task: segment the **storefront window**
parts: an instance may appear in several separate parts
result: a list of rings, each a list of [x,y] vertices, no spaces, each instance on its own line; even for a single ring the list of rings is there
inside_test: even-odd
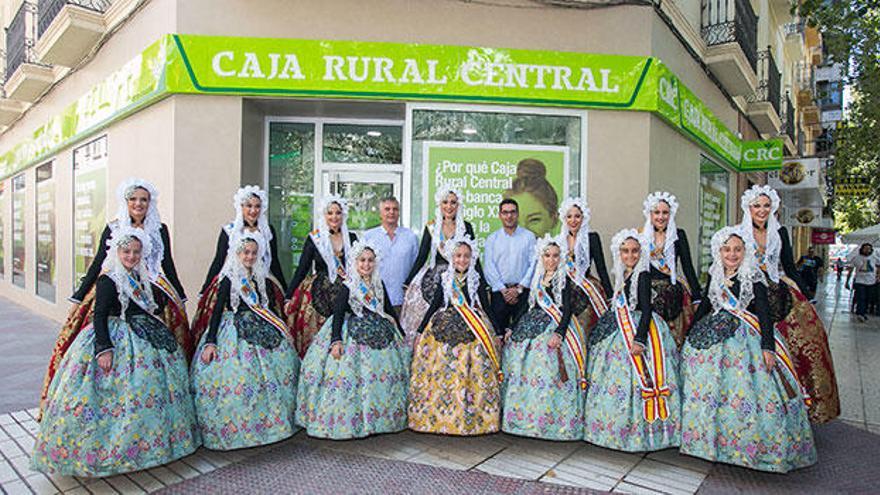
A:
[[[504,197],[512,197],[520,203],[520,224],[539,235],[558,232],[560,224],[557,211],[559,203],[567,196],[581,194],[582,118],[578,115],[425,109],[412,110],[412,186],[411,225],[421,226],[434,215],[433,191],[444,185],[451,185],[464,193],[465,215],[474,225],[479,242],[500,226],[497,213],[498,202]]]
[[[106,207],[107,198],[106,185],[106,169],[108,153],[107,137],[103,136],[75,149],[73,153],[73,166],[74,172],[73,183],[74,255],[74,286],[78,286],[99,249],[100,237],[107,222]]]
[[[402,148],[402,128],[398,126],[364,125],[332,124],[324,124],[323,129],[323,162],[328,163],[397,164],[401,164]]]
[[[705,283],[712,260],[711,245],[711,238],[715,232],[727,225],[728,217],[729,175],[726,170],[706,157],[702,157],[701,163],[700,186],[700,234],[699,243],[700,249],[698,258],[701,281]]]
[[[25,174],[21,174],[13,178],[12,182],[13,186],[12,199],[13,204],[12,209],[12,235],[13,239],[12,252],[12,283],[24,289],[26,283],[25,278],[26,257],[25,236],[25,215],[26,191]]]
[[[56,280],[55,247],[55,184],[53,174],[53,165],[51,162],[40,166],[36,168],[36,269],[36,287],[37,295],[51,302],[55,302]]]
[[[280,122],[271,122],[269,126],[269,150],[268,163],[269,185],[269,222],[276,227],[279,238],[277,242],[279,260],[286,277],[290,277],[301,252],[305,240],[312,228],[312,218],[314,195],[315,151],[315,124]]]

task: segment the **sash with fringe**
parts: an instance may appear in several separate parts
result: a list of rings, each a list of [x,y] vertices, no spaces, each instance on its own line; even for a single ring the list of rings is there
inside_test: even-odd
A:
[[[643,355],[637,357],[632,354],[636,326],[633,321],[631,312],[627,304],[625,293],[621,292],[615,298],[614,303],[616,320],[625,342],[632,367],[639,379],[642,398],[644,402],[643,416],[648,423],[652,423],[658,419],[665,420],[670,416],[666,398],[670,393],[666,380],[665,350],[656,324],[652,316],[649,329],[647,347],[651,354],[651,363],[647,362]]]
[[[240,293],[241,297],[252,311],[280,332],[283,337],[288,337],[287,326],[285,322],[279,317],[273,313],[265,306],[260,304],[257,292],[252,286],[248,277],[240,277]]]
[[[586,371],[586,362],[585,349],[586,337],[581,326],[576,318],[571,318],[566,332],[565,339],[566,346],[575,362],[578,369],[580,387],[584,390],[587,388]],[[551,318],[557,325],[562,321],[562,312],[550,296],[540,285],[537,289],[536,300],[538,304]]]
[[[494,345],[491,332],[485,322],[467,302],[464,295],[464,289],[458,281],[459,280],[453,280],[453,306],[465,322],[468,327],[483,347],[495,368],[499,383],[503,381],[503,373],[501,370],[500,358]]]

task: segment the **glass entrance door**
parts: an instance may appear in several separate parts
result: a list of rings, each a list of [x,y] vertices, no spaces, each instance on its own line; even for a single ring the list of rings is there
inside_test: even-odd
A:
[[[399,198],[402,191],[403,122],[384,120],[269,118],[267,122],[267,180],[270,197],[269,216],[278,233],[278,256],[286,276],[292,275],[306,238],[317,223],[321,199],[331,194],[337,194],[350,201],[348,226],[350,230],[360,232],[379,224],[378,202],[381,198],[393,195]]]
[[[348,200],[349,207],[348,228],[360,234],[366,230],[379,225],[380,221],[378,204],[381,199],[391,196],[399,198],[402,184],[402,174],[398,172],[373,173],[344,171],[328,171],[323,174],[322,189],[328,193],[338,195]]]

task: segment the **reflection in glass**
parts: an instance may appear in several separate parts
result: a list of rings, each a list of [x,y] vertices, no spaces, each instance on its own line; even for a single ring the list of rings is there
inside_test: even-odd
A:
[[[272,254],[278,257],[285,276],[289,279],[298,260],[305,240],[312,228],[312,216],[314,196],[314,164],[315,130],[313,124],[305,124],[272,122],[269,131],[269,223],[274,225],[279,238],[277,242],[279,252]]]
[[[381,222],[378,205],[380,200],[385,197],[392,196],[394,192],[393,183],[370,183],[341,181],[333,183],[333,192],[347,199],[349,204],[349,215],[347,223],[349,230],[356,231],[360,234],[367,229],[378,226]]]
[[[382,164],[401,164],[402,148],[402,128],[397,126],[327,124],[323,128],[323,161],[329,163],[359,163]]]
[[[423,110],[414,110],[413,114],[412,133],[412,198],[421,198],[424,168],[421,145],[426,141],[493,143],[569,146],[569,179],[568,190],[572,195],[580,192],[581,170],[581,121],[580,117],[561,115],[543,115],[511,113]],[[412,225],[421,225],[428,220],[431,212],[422,212],[421,200],[416,199],[411,206]]]

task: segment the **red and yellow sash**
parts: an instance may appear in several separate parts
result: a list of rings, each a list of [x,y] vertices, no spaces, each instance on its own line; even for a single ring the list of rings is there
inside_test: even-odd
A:
[[[166,275],[160,273],[153,281],[153,284],[163,292],[175,306],[175,311],[178,312],[178,317],[182,319],[186,319],[186,314],[184,308],[184,303],[177,292],[165,276]]]
[[[774,353],[776,360],[779,364],[777,368],[782,370],[789,375],[789,379],[794,383],[801,392],[803,396],[805,404],[810,405],[812,400],[806,389],[801,383],[796,372],[794,364],[786,345],[780,334],[774,330]],[[724,286],[725,296],[730,304],[728,310],[746,324],[752,334],[761,339],[760,323],[755,315],[746,310],[735,309],[737,300],[727,287]],[[779,379],[784,379],[781,374]]]
[[[625,295],[622,291],[614,300],[617,324],[622,333],[632,367],[639,379],[641,388],[641,393],[644,404],[643,415],[646,421],[653,423],[656,419],[665,420],[670,416],[666,398],[671,393],[666,383],[665,351],[659,331],[653,318],[651,318],[648,335],[648,350],[651,355],[651,370],[649,371],[644,355],[637,357],[632,354],[633,342],[636,327],[633,323],[631,313],[627,304]],[[654,380],[649,372],[653,372]]]
[[[283,336],[288,337],[287,324],[280,318],[272,312],[265,306],[260,304],[257,293],[251,285],[248,277],[241,277],[240,282],[240,293],[242,298],[246,303],[251,311],[252,311],[279,331]]]
[[[471,331],[481,344],[489,357],[496,371],[499,384],[503,381],[500,358],[495,347],[490,329],[476,311],[467,302],[463,294],[464,289],[456,279],[453,283],[453,306]]]
[[[577,274],[577,270],[572,260],[567,260],[566,265],[567,273],[569,277],[587,296],[597,316],[601,316],[608,308],[606,301],[597,287],[586,276],[581,277]]]
[[[565,336],[565,342],[570,354],[576,363],[579,375],[579,382],[581,389],[585,390],[587,387],[586,372],[586,362],[585,349],[586,337],[581,326],[576,318],[571,318]],[[543,288],[539,286],[537,289],[536,298],[538,304],[551,318],[558,325],[562,320],[562,312]]]

